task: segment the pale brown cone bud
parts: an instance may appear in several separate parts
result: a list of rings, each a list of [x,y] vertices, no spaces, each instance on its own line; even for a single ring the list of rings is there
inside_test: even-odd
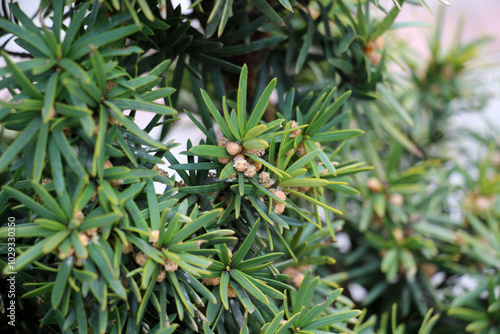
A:
[[[110,115],[108,115],[108,122],[110,125],[114,125],[121,126],[122,124],[122,123]]]
[[[203,278],[202,281],[203,284],[209,286],[216,286],[220,284],[220,277],[213,277],[209,278]]]
[[[146,264],[149,258],[145,253],[141,252],[135,254],[134,259],[137,265],[141,266],[142,267]]]
[[[379,50],[384,48],[385,44],[383,37],[379,36],[373,42],[375,48]]]
[[[285,268],[282,272],[282,274],[286,275],[291,277],[297,273],[297,270],[295,268],[291,267],[289,267]]]
[[[368,57],[371,62],[375,65],[379,65],[381,61],[382,57],[382,55],[378,53],[371,53]]]
[[[82,267],[83,265],[83,261],[84,259],[77,256],[74,263],[74,266],[78,267]]]
[[[223,164],[227,164],[232,160],[229,158],[224,158],[218,157],[218,159],[219,163]]]
[[[115,87],[117,84],[111,81],[108,81],[105,88],[105,91],[108,91]]]
[[[263,165],[262,164],[262,163],[255,161],[251,161],[251,164],[255,166],[257,171],[260,171]]]
[[[94,191],[91,196],[89,200],[91,203],[92,201],[93,203],[94,199],[95,201],[98,195],[97,191]]]
[[[127,246],[124,244],[122,244],[122,252],[123,254],[127,254],[133,251],[133,245],[129,242]]]
[[[393,234],[397,242],[400,243],[403,241],[404,237],[404,233],[401,229],[397,228],[396,227],[393,231]]]
[[[284,269],[282,273],[290,277],[289,281],[296,287],[300,287],[304,279],[305,275],[299,271],[295,268],[291,267],[287,267],[289,268]]]
[[[182,181],[178,181],[175,183],[175,187],[178,188],[182,188],[188,186],[183,182],[185,181],[180,180]]]
[[[60,247],[59,250],[59,256],[58,256],[60,260],[64,260],[68,257],[73,255],[75,251],[73,247],[74,246],[70,246],[66,253],[63,253],[62,249]]]
[[[121,184],[123,184],[123,180],[121,179],[116,179],[118,180],[113,180],[109,181],[110,185],[114,188],[116,189],[120,187]],[[108,159],[104,164],[104,169],[108,169],[113,167],[113,165]]]
[[[375,44],[371,41],[369,41],[366,45],[363,51],[366,55],[368,55],[372,53],[375,49]]]
[[[491,158],[491,163],[495,166],[500,167],[500,151],[496,151],[492,153]]]
[[[401,207],[402,206],[404,202],[404,198],[401,194],[397,193],[395,193],[390,195],[389,200],[390,203],[397,207]]]
[[[226,145],[226,150],[230,155],[234,156],[239,154],[242,150],[242,146],[234,142],[231,142]]]
[[[302,157],[306,155],[307,153],[307,151],[303,143],[301,142],[297,148],[297,155],[300,157]]]
[[[274,194],[279,198],[284,201],[285,201],[287,197],[285,193],[283,191],[277,190]]]
[[[92,228],[90,229],[89,229],[83,232],[89,237],[92,237],[96,235],[97,233],[97,228]]]
[[[475,200],[475,206],[477,210],[477,212],[482,213],[483,213],[489,210],[492,204],[493,200],[484,196],[477,196]]]
[[[163,282],[161,281],[165,280],[166,276],[166,271],[164,270],[160,270],[159,274],[156,281],[159,282]]]
[[[253,165],[248,165],[245,171],[244,172],[244,176],[250,178],[251,178],[256,175],[257,170],[255,166]]]
[[[291,132],[289,137],[291,138],[295,138],[302,134],[302,129],[298,129]],[[299,126],[298,122],[294,121],[292,121],[292,128],[295,128]]]
[[[67,137],[71,137],[73,134],[73,130],[71,128],[67,127],[63,127],[62,129],[64,133],[65,136]]]
[[[429,279],[435,274],[437,273],[438,269],[438,268],[435,264],[431,263],[426,263],[424,262],[419,265],[420,268],[426,277]]]
[[[153,230],[150,232],[149,241],[149,242],[153,244],[154,247],[157,247],[157,245],[159,237],[159,231],[157,230]]]
[[[234,168],[239,172],[243,172],[247,169],[248,165],[247,161],[243,159],[244,160],[237,160],[237,162],[235,158],[234,164]]]
[[[82,211],[75,211],[73,217],[74,220],[80,224],[84,221],[85,217]]]
[[[462,230],[457,230],[455,233],[454,243],[459,246],[461,246],[467,244],[467,242],[463,236],[462,235]]]
[[[81,242],[84,246],[87,246],[89,243],[89,237],[84,233],[79,233],[78,236]]]
[[[237,297],[237,295],[234,289],[229,285],[228,287],[228,291],[227,292],[228,298],[233,298]]]
[[[226,145],[230,142],[228,138],[224,137],[220,137],[222,138],[219,138],[217,145],[221,147],[226,147]]]
[[[277,214],[279,215],[283,213],[285,209],[285,204],[279,203],[274,203],[273,206],[273,211]]]
[[[270,178],[270,174],[269,173],[264,171],[259,174],[259,183],[266,188],[271,188],[271,187],[274,183],[274,179]]]
[[[383,190],[383,186],[380,180],[374,177],[372,177],[367,180],[367,186],[370,191],[374,193],[379,193]]]
[[[41,185],[44,186],[52,181],[53,180],[47,177],[43,178],[41,181]]]
[[[170,260],[166,260],[164,266],[165,270],[168,272],[174,272],[178,270],[178,264],[171,261]]]
[[[242,152],[245,154],[251,154],[255,155],[259,157],[264,155],[265,153],[265,149],[246,149]]]
[[[261,183],[268,183],[270,180],[270,174],[267,172],[264,171],[260,173],[258,178],[259,182],[259,183],[263,184]]]
[[[300,193],[305,193],[311,189],[311,187],[299,187],[297,191],[302,192]]]
[[[303,273],[299,272],[298,274],[291,279],[293,285],[298,288],[300,287],[304,279],[305,275]]]
[[[236,162],[245,160],[246,161],[244,154],[239,154],[235,156],[233,161]]]
[[[117,179],[109,181],[110,185],[114,188],[116,189],[120,187],[123,183],[123,179]]]
[[[164,177],[169,178],[169,176],[168,172],[164,170],[157,165],[156,164],[153,168],[153,170],[158,171],[160,175],[160,176]]]

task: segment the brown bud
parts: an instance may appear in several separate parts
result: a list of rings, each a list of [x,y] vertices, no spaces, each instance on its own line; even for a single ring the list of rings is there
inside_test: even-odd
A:
[[[397,193],[395,193],[390,195],[389,200],[390,203],[397,207],[401,207],[402,206],[404,202],[404,198],[401,194]]]
[[[264,155],[265,153],[265,149],[246,149],[242,151],[244,152],[242,153],[247,154],[251,154],[255,155],[259,157]]]
[[[283,213],[285,209],[285,204],[279,203],[274,203],[273,206],[273,211],[277,214],[279,215]]]
[[[136,263],[137,264],[142,267],[146,264],[149,258],[145,253],[141,252],[135,254],[134,259]]]
[[[47,177],[45,179],[44,177],[41,181],[41,185],[44,186],[52,181],[53,180]]]
[[[161,281],[165,280],[166,276],[166,271],[164,270],[160,270],[159,274],[156,281],[159,282],[163,282]]]
[[[299,187],[298,190],[299,192],[304,193],[305,193],[311,189],[311,187]]]
[[[203,284],[209,286],[216,286],[220,284],[220,277],[213,277],[209,278],[203,278],[202,281]]]
[[[98,195],[97,191],[94,191],[89,199],[90,202],[93,202],[95,199],[96,201],[96,199]]]
[[[178,270],[178,264],[171,261],[170,260],[166,260],[164,266],[165,270],[168,272],[174,272]]]
[[[307,151],[303,143],[301,142],[297,148],[297,155],[300,157],[302,157],[306,155],[307,153]]]
[[[110,125],[114,125],[121,126],[122,124],[122,123],[112,116],[110,115],[108,115],[108,122]]]
[[[97,233],[97,228],[93,228],[89,229],[84,231],[84,232],[88,237],[92,237],[96,235]]]
[[[242,146],[237,143],[233,142],[229,142],[226,146],[226,150],[230,155],[234,156],[239,154],[242,150]]]
[[[149,242],[153,244],[154,247],[157,247],[157,245],[159,237],[159,231],[157,230],[153,230],[150,232],[149,241]]]
[[[370,191],[374,193],[379,193],[383,190],[383,186],[379,179],[375,178],[376,177],[372,177],[367,180],[367,186]]]
[[[81,243],[85,246],[87,246],[89,243],[89,237],[84,233],[79,233],[78,236],[79,238]]]
[[[255,166],[253,165],[248,165],[245,171],[244,172],[244,176],[250,178],[251,178],[256,175],[257,170]]]
[[[500,167],[500,151],[494,151],[491,156],[491,163],[495,166]]]
[[[232,160],[229,158],[224,158],[218,157],[218,161],[222,164],[227,164]]]
[[[262,164],[262,163],[255,161],[252,160],[250,163],[255,166],[257,171],[260,171],[263,165]]]
[[[368,57],[371,62],[375,65],[379,65],[382,59],[382,55],[378,53],[371,53]]]
[[[229,285],[228,287],[228,291],[227,292],[228,298],[233,298],[237,297],[237,295],[234,289]]]
[[[236,170],[240,172],[244,172],[247,169],[248,165],[247,161],[244,159],[235,160],[237,159],[235,157],[234,164],[235,165],[233,165]]]
[[[63,260],[67,258],[68,257],[73,255],[75,251],[73,247],[74,246],[70,246],[68,250],[67,250],[65,254],[62,249],[59,246],[59,256],[58,256],[60,260]]]
[[[123,179],[117,179],[109,181],[110,184],[113,188],[118,189],[123,183]]]
[[[393,230],[393,234],[398,244],[400,244],[404,239],[404,233],[401,229],[397,228],[396,228],[394,229]]]
[[[289,137],[291,138],[295,138],[302,134],[302,129],[298,129],[291,132]],[[292,128],[295,128],[299,126],[298,122],[294,121],[292,121]]]
[[[217,145],[221,147],[226,147],[226,145],[230,142],[228,138],[224,137],[220,137],[222,138],[219,138]]]
[[[83,222],[85,217],[82,211],[75,211],[73,217],[74,220],[80,224]]]
[[[429,279],[435,274],[437,273],[438,269],[438,268],[435,264],[431,263],[426,263],[424,262],[419,265],[420,268],[426,277]]]
[[[73,130],[71,128],[67,127],[63,127],[62,129],[64,133],[65,136],[67,137],[71,137],[73,134]]]
[[[122,252],[123,254],[127,254],[133,251],[133,247],[131,243],[129,241],[128,245],[122,244]]]
[[[477,196],[475,200],[475,207],[478,213],[483,213],[488,211],[493,203],[493,200],[490,198],[483,196]]]
[[[304,279],[305,275],[295,268],[291,267],[289,267],[284,270],[283,271],[282,273],[290,277],[289,281],[296,287],[300,287]]]
[[[77,267],[82,267],[83,265],[83,261],[84,259],[77,256],[75,260],[74,265]]]
[[[270,180],[270,175],[269,173],[264,171],[260,173],[258,178],[259,182],[259,183],[263,184],[261,183],[268,183]]]
[[[188,186],[183,182],[185,181],[180,180],[182,181],[178,181],[175,183],[175,187],[178,188],[182,188]]]
[[[373,42],[371,41],[369,41],[366,45],[363,51],[366,55],[368,55],[372,53],[375,49],[375,46]]]
[[[373,42],[375,48],[379,50],[384,48],[385,44],[383,37],[379,36]]]
[[[169,176],[168,172],[164,170],[157,165],[156,164],[153,168],[153,170],[158,171],[160,175],[160,176],[164,177],[169,178]]]
[[[274,194],[279,198],[284,201],[285,201],[287,197],[285,193],[283,191],[277,190]]]

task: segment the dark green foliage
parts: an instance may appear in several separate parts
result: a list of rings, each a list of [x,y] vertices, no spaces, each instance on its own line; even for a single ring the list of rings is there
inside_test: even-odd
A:
[[[17,290],[14,299],[0,290],[3,306],[12,300],[18,304],[17,323],[31,332],[190,333],[423,333],[459,332],[496,333],[500,325],[498,293],[500,260],[500,233],[498,229],[499,148],[494,139],[474,133],[467,134],[489,149],[487,158],[462,164],[435,153],[441,142],[418,129],[439,132],[448,116],[452,99],[463,97],[458,85],[480,42],[454,47],[445,57],[439,54],[439,35],[432,42],[431,64],[415,64],[391,44],[383,42],[400,11],[417,4],[428,7],[425,1],[394,1],[394,7],[385,9],[376,1],[266,1],[200,0],[193,3],[190,15],[165,0],[108,0],[100,1],[42,1],[39,13],[44,22],[40,28],[14,3],[0,20],[0,33],[13,40],[3,46],[0,88],[11,94],[0,107],[0,242],[2,275],[16,273]],[[180,144],[165,139],[181,118],[184,113],[205,136],[197,143],[190,137],[183,152],[185,163],[170,150]],[[477,287],[457,297],[453,281],[467,273],[478,282]],[[458,193],[463,194],[463,220],[454,218],[448,200]],[[410,65],[412,76],[400,79],[388,67],[394,60]],[[353,282],[368,290],[363,300],[350,300]],[[11,259],[10,224],[15,219],[15,265]],[[460,192],[448,183],[455,172],[465,179]],[[346,251],[335,246],[340,232],[353,246]],[[445,279],[438,287],[431,284],[431,277],[439,270]],[[142,129],[136,122],[145,111],[152,117]],[[170,176],[157,166],[166,163],[177,175]],[[25,52],[11,53],[9,43],[17,43]]]

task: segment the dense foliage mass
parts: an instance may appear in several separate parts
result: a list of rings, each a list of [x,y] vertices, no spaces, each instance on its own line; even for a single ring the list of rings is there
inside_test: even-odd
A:
[[[460,133],[477,141],[483,151],[463,161],[444,150],[454,136],[446,131],[447,121],[458,110],[454,101],[468,102],[470,90],[463,80],[485,39],[463,45],[459,37],[447,53],[441,45],[439,22],[430,46],[431,59],[426,63],[389,31],[404,26],[394,22],[399,13],[427,2],[397,0],[386,9],[377,1],[334,1],[196,0],[185,13],[168,0],[41,1],[36,23],[15,4],[3,4],[0,32],[6,39],[1,52],[6,66],[0,70],[0,87],[7,97],[0,101],[0,243],[2,278],[0,298],[6,316],[15,303],[15,326],[2,316],[1,330],[34,333],[314,333],[500,333],[500,231],[499,192],[500,148],[495,134]],[[188,141],[182,159],[170,151],[179,143],[164,140],[184,114],[205,135],[201,142]],[[149,123],[141,129],[134,120],[149,113]],[[489,96],[476,97],[473,105],[479,110]],[[475,284],[470,290],[459,285],[465,278]],[[165,163],[176,175],[169,175],[163,168]],[[12,51],[14,42],[24,51]],[[462,182],[457,185],[449,181],[458,177]]]

